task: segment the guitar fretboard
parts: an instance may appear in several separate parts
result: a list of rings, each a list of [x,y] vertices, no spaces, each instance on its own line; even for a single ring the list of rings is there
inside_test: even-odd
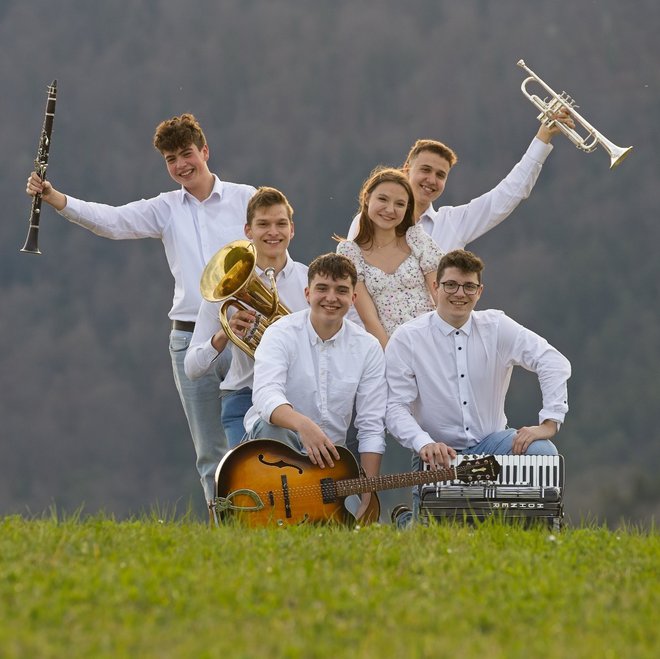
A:
[[[453,480],[457,478],[455,467],[432,470],[399,474],[385,474],[373,477],[365,477],[335,481],[337,495],[342,497],[354,494],[359,494],[367,492],[375,492],[390,489],[394,489],[441,481]]]

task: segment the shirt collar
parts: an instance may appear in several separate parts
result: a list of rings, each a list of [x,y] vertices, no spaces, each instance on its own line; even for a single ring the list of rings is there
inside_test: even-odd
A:
[[[214,181],[214,185],[210,194],[208,198],[203,201],[207,201],[215,196],[219,199],[223,198],[222,197],[224,186],[223,182],[213,173]],[[198,201],[195,197],[186,190],[184,186],[182,186],[179,192],[181,203],[184,203],[186,199],[199,203],[204,203]]]
[[[343,319],[341,329],[332,337],[325,341],[320,338],[311,324],[311,320],[310,309],[306,310],[307,315],[306,322],[306,326],[310,343],[313,347],[320,344],[334,344],[335,341],[340,340],[346,331],[346,324],[345,319]]]
[[[286,254],[286,260],[285,265],[282,270],[278,273],[277,277],[281,277],[285,279],[291,275],[295,268],[294,263],[289,254],[287,249]],[[256,269],[259,275],[263,275],[264,271],[257,264]]]
[[[436,213],[436,211],[433,206],[432,204],[429,204],[428,208],[423,212],[419,219],[420,222],[424,220],[425,219],[432,221]]]
[[[448,336],[452,333],[459,331],[469,336],[471,333],[473,316],[471,312],[470,316],[464,325],[460,328],[456,328],[443,320],[437,312],[433,313],[433,318],[432,322],[435,328],[437,328],[443,335]]]

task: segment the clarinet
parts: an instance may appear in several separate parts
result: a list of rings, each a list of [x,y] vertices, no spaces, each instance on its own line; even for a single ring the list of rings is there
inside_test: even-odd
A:
[[[44,121],[41,133],[36,157],[34,163],[36,172],[42,180],[45,180],[48,161],[52,130],[55,111],[57,88],[57,81],[55,80],[48,87],[48,93]],[[27,237],[21,252],[41,255],[38,245],[38,236],[42,197],[40,193],[33,197]]]

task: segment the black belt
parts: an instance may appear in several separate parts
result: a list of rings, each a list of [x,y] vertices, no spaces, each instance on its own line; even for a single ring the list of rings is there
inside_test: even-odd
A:
[[[173,330],[177,330],[189,332],[193,332],[195,327],[195,322],[187,321],[176,320],[172,320],[171,327]]]

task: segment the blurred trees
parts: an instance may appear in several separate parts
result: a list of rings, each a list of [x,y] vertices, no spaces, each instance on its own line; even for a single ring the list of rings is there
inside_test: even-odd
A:
[[[656,473],[660,458],[653,414],[659,397],[658,304],[660,266],[653,247],[659,241],[657,182],[659,139],[654,127],[660,104],[658,43],[652,28],[660,16],[658,4],[643,0],[630,5],[604,0],[587,5],[550,3],[527,8],[514,0],[449,2],[432,0],[307,3],[296,0],[200,0],[192,5],[144,0],[125,5],[7,0],[0,10],[2,113],[0,136],[6,163],[0,183],[6,220],[0,225],[2,296],[0,512],[43,510],[52,501],[70,509],[84,501],[87,510],[102,508],[122,515],[156,504],[199,499],[192,447],[171,378],[166,345],[172,282],[159,244],[153,241],[115,243],[97,238],[45,209],[42,221],[40,258],[21,255],[30,200],[22,193],[36,147],[48,82],[57,77],[59,94],[48,176],[63,193],[113,204],[151,196],[173,185],[150,141],[159,120],[189,110],[199,116],[210,144],[212,169],[225,179],[281,187],[295,207],[296,237],[290,253],[302,262],[335,248],[330,235],[346,233],[362,181],[376,163],[399,165],[416,137],[446,140],[460,154],[442,203],[460,204],[494,186],[520,157],[536,130],[535,111],[518,90],[524,75],[515,65],[521,57],[556,91],[564,89],[577,99],[584,117],[618,145],[636,145],[632,156],[613,173],[602,150],[586,157],[560,137],[532,195],[508,221],[470,246],[487,260],[484,306],[498,307],[547,338],[571,359],[570,414],[558,440],[568,464],[568,504],[573,516],[648,518],[660,508]],[[511,425],[533,422],[539,405],[534,382],[523,374],[514,378],[509,413]]]

